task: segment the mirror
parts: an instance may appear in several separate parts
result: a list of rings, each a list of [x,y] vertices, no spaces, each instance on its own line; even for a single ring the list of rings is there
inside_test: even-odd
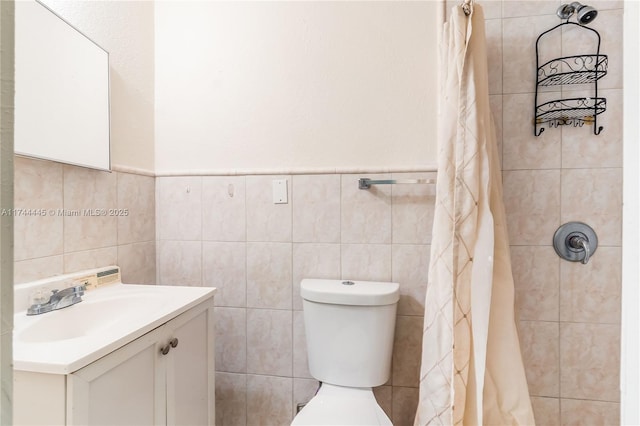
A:
[[[33,0],[15,2],[15,153],[22,155],[104,170],[110,170],[109,121],[109,70],[108,53],[41,3]]]

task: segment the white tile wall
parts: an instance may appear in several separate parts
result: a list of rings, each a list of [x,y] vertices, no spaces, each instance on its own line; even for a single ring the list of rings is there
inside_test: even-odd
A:
[[[25,209],[43,209],[48,213],[44,216],[19,216],[15,218],[14,236],[15,244],[15,260],[14,283],[20,283],[94,267],[121,264],[123,281],[135,283],[156,283],[155,222],[155,178],[120,172],[110,173],[22,157],[15,157],[15,207]],[[89,216],[82,212],[86,209],[106,209],[107,215]]]
[[[573,424],[619,424],[619,388],[620,280],[622,128],[622,27],[623,1],[599,1],[588,3],[599,10],[598,18],[589,25],[602,36],[601,53],[609,57],[608,74],[598,82],[600,96],[607,97],[607,110],[597,118],[604,129],[597,137],[590,126],[549,128],[539,137],[534,137],[532,121],[535,87],[535,40],[540,33],[560,23],[555,13],[561,1],[503,1],[502,6],[502,38],[489,38],[489,50],[502,51],[502,92],[493,91],[492,95],[502,95],[502,106],[494,109],[494,115],[501,115],[504,195],[510,238],[522,350],[537,423],[546,425]],[[588,265],[559,260],[552,246],[552,235],[560,225],[569,221],[582,221],[591,225],[598,235],[600,247]],[[561,32],[550,33],[540,42],[542,63],[555,57],[595,51],[592,33],[570,25]],[[593,89],[582,85],[554,87],[539,94],[541,100],[580,96]],[[497,34],[495,21],[487,21],[490,34]]]
[[[230,395],[217,395],[220,424],[251,424],[269,418],[286,417],[280,404],[287,395],[287,423],[291,420],[296,403],[303,402],[317,385],[308,372],[300,283],[303,278],[354,279],[388,281],[395,278],[401,285],[396,352],[398,360],[388,385],[375,391],[388,411],[392,415],[394,390],[400,392],[395,397],[398,418],[407,419],[416,402],[421,333],[435,190],[431,185],[379,186],[370,191],[358,190],[357,181],[360,175],[325,174],[284,176],[276,175],[217,177],[158,177],[158,194],[176,202],[180,196],[190,207],[180,209],[184,217],[168,218],[159,211],[172,203],[158,199],[158,226],[177,226],[173,229],[158,230],[158,266],[160,284],[217,286],[219,290],[216,299],[217,326],[216,367],[223,382],[217,389]],[[283,178],[289,181],[289,204],[274,204],[272,198],[272,180]],[[434,178],[434,173],[403,173],[392,175],[396,178]],[[283,394],[272,395],[262,386],[272,382]],[[194,221],[201,215],[203,219],[198,230],[196,224],[185,225],[171,221]],[[264,411],[260,420],[250,412],[255,406]],[[197,199],[198,179],[202,179],[201,201]],[[370,177],[391,178],[390,173]],[[186,193],[186,186],[192,187],[192,193]]]

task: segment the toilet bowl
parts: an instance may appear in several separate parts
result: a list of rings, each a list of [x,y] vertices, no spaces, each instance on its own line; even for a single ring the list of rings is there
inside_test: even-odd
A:
[[[310,374],[322,383],[320,389],[293,420],[292,425],[392,425],[390,420],[376,401],[372,388],[386,383],[390,375],[391,360],[397,303],[399,299],[399,287],[398,283],[382,282],[304,279],[301,285]]]
[[[343,387],[324,383],[316,395],[298,414],[291,425],[303,426],[318,425],[392,425],[391,421],[377,402],[371,388],[361,388]]]

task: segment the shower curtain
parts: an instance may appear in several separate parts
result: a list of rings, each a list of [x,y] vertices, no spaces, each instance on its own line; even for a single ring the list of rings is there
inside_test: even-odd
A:
[[[514,291],[496,140],[489,105],[487,60],[483,10],[480,5],[467,2],[469,17],[460,6],[453,7],[449,23],[445,23],[441,46],[441,80],[436,204],[425,310],[419,401],[414,425],[533,425],[534,421],[518,339],[514,309]]]

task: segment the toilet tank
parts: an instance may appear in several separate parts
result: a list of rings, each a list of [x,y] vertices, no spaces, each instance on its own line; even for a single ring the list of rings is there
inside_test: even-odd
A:
[[[399,283],[384,282],[302,279],[301,286],[310,374],[319,381],[341,386],[356,387],[373,387],[387,383],[390,373],[397,303],[399,299]]]

